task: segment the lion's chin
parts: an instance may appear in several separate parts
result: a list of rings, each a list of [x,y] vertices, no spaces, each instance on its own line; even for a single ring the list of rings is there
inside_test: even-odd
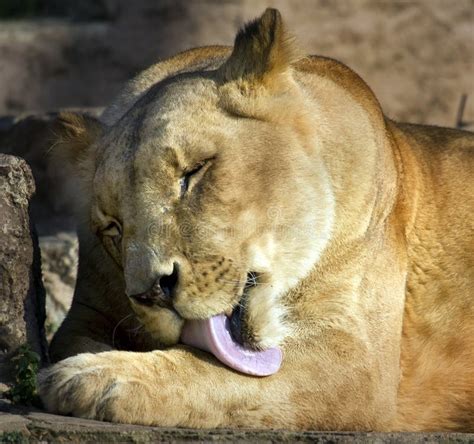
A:
[[[158,310],[151,310],[147,307],[143,307],[135,303],[133,307],[140,321],[143,325],[145,330],[150,334],[152,338],[164,346],[171,346],[176,344],[179,342],[182,329],[185,321],[173,310],[162,308]]]

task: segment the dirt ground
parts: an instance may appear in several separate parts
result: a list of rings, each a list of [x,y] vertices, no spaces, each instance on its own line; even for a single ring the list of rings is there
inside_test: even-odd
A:
[[[469,95],[463,120],[474,122],[474,0],[227,0],[223,1],[211,0],[139,0],[131,2],[124,0],[99,1],[104,5],[103,21],[72,21],[43,18],[39,20],[0,22],[0,115],[33,110],[48,110],[67,107],[102,106],[110,102],[124,81],[158,59],[190,47],[211,44],[231,44],[236,30],[246,21],[258,15],[269,5],[280,9],[286,22],[306,52],[328,56],[341,60],[357,71],[375,91],[388,115],[400,120],[449,126],[454,126],[462,94]],[[88,18],[81,10],[81,19]]]

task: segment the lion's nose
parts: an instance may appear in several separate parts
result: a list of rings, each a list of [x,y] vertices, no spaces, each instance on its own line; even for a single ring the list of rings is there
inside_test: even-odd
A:
[[[159,306],[167,308],[172,308],[172,298],[174,297],[175,291],[178,281],[178,267],[176,263],[174,263],[172,273],[168,275],[162,275],[158,277],[152,287],[148,290],[142,293],[131,295],[130,296],[134,301],[142,305],[149,306]]]
[[[173,265],[173,270],[171,274],[161,276],[157,281],[158,284],[161,290],[168,299],[174,297],[175,289],[177,285],[178,281],[178,266],[175,262]]]

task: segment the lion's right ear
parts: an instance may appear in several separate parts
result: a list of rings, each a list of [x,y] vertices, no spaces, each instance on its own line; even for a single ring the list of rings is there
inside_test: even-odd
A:
[[[100,136],[103,130],[103,126],[100,121],[93,117],[85,114],[80,114],[69,112],[61,112],[58,116],[53,124],[53,144],[51,149],[51,153],[56,162],[60,164],[63,163],[70,167],[74,173],[80,176],[88,175],[95,164],[95,156],[94,143]]]
[[[251,84],[260,83],[271,84],[273,79],[277,78],[279,74],[286,72],[292,64],[301,58],[301,53],[294,43],[294,39],[287,33],[279,11],[275,9],[268,8],[261,17],[249,23],[239,31],[236,37],[232,54],[220,70],[221,75],[224,81],[241,81]]]

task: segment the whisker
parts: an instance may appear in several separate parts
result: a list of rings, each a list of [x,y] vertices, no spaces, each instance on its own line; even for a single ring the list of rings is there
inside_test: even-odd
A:
[[[256,281],[248,282],[244,285],[244,288],[249,288],[259,286],[263,286],[268,284],[266,283],[262,283],[255,280]],[[221,282],[235,285],[236,284],[241,284],[242,282],[243,281],[234,280],[218,279],[218,282]]]
[[[140,331],[144,330],[144,325],[139,325],[139,326],[132,329],[127,330],[128,334],[132,336],[137,336],[140,332]]]
[[[118,321],[113,330],[112,337],[112,346],[115,347],[115,335],[118,327],[125,321],[131,317],[135,315],[133,313],[126,316],[119,321]]]
[[[127,329],[127,332],[132,333],[136,333],[142,329],[144,328],[144,324],[136,317],[135,316],[135,321],[139,324],[138,326],[133,328]]]

